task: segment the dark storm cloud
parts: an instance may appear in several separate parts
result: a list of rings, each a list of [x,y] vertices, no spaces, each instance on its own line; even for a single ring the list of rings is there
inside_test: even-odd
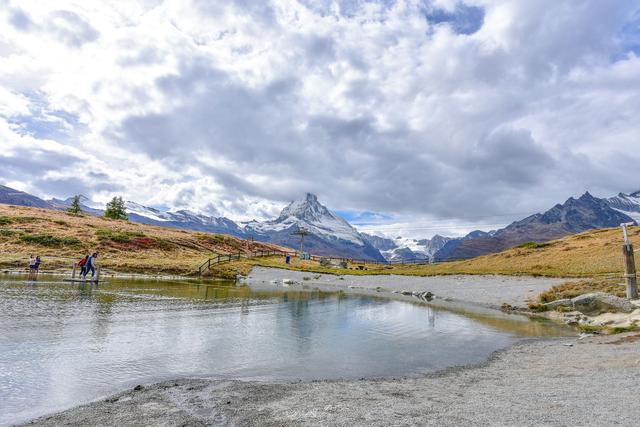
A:
[[[487,185],[505,183],[515,187],[528,186],[536,184],[543,180],[544,176],[555,166],[555,162],[542,146],[536,143],[533,139],[530,132],[525,130],[505,129],[498,129],[486,138],[481,139],[462,164],[462,168],[469,173],[474,175],[476,181]]]

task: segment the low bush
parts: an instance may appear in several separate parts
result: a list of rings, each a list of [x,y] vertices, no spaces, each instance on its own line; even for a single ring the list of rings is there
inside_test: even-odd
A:
[[[527,242],[517,246],[517,248],[530,249],[539,249],[544,248],[550,246],[550,243],[529,242]]]
[[[0,236],[6,237],[10,237],[18,233],[17,231],[8,229],[0,229]]]
[[[0,216],[0,225],[8,225],[12,223],[13,222],[11,218],[6,216]]]
[[[548,307],[542,304],[534,303],[530,303],[532,304],[528,304],[528,307],[531,311],[536,312],[544,312],[548,310]]]
[[[114,242],[121,243],[126,243],[130,242],[131,238],[138,237],[145,237],[144,233],[140,232],[128,231],[116,231],[108,229],[101,229],[96,231],[96,235],[99,240],[110,240]]]
[[[68,246],[72,246],[81,244],[81,241],[79,239],[72,237],[58,237],[46,234],[36,235],[25,234],[25,235],[20,236],[20,240],[25,243],[42,245],[43,246],[55,247]]]
[[[41,220],[41,218],[30,216],[21,216],[17,217],[13,217],[11,220],[14,222],[19,223],[29,223],[39,221]]]

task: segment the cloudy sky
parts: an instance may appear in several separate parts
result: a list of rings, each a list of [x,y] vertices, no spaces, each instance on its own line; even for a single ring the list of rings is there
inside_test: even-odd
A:
[[[388,234],[460,233],[470,228],[490,229],[589,190],[600,197],[640,189],[640,2],[623,0],[421,0],[264,0],[14,1],[0,1],[0,183],[44,197],[81,193],[101,202],[115,195],[165,209],[184,208],[240,220],[273,216],[288,201],[308,191],[316,193],[322,202],[359,224],[375,223]]]

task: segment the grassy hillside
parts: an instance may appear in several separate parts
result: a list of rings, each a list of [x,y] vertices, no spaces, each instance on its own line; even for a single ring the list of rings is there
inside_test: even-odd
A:
[[[70,272],[72,263],[78,260],[86,253],[99,251],[99,261],[103,268],[119,272],[193,274],[204,261],[213,255],[278,248],[274,245],[246,241],[230,236],[189,231],[138,224],[132,222],[111,220],[87,215],[77,216],[58,211],[7,205],[0,205],[0,268],[5,270],[26,268],[28,256],[32,253],[40,255],[43,259],[42,270],[64,269]]]
[[[220,266],[215,274],[224,275],[237,270],[248,272],[253,265],[261,265],[328,273],[365,275],[372,274],[392,274],[426,276],[449,274],[491,274],[528,275],[554,277],[571,277],[598,278],[599,282],[607,278],[616,281],[621,281],[623,269],[622,258],[622,234],[620,229],[599,229],[578,234],[546,243],[530,243],[495,254],[485,256],[466,261],[453,262],[434,265],[393,265],[366,265],[362,271],[358,265],[349,265],[349,269],[336,269],[321,267],[316,262],[295,260],[290,266],[285,265],[283,259],[279,257],[264,259],[244,260],[234,264]],[[636,248],[640,248],[640,227],[631,227],[630,237]]]

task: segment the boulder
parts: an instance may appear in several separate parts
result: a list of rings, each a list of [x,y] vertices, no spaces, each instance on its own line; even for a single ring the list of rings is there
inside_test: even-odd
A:
[[[630,301],[613,295],[601,292],[595,292],[597,293],[592,293],[581,295],[572,299],[573,307],[582,313],[593,316],[609,312],[618,312],[629,313],[633,312],[636,308]]]

